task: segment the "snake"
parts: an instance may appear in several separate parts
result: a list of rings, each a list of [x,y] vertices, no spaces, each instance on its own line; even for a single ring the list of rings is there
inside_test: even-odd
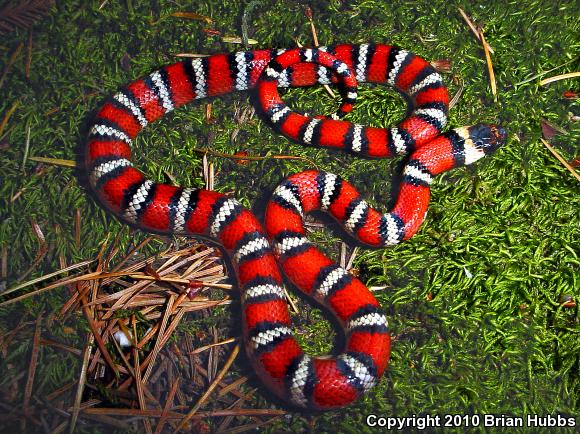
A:
[[[333,216],[355,240],[371,247],[393,246],[413,236],[425,218],[434,176],[456,167],[469,165],[499,148],[506,141],[506,129],[494,124],[480,124],[443,131],[447,123],[450,96],[440,74],[425,59],[399,47],[376,43],[365,43],[313,48],[267,49],[215,54],[183,60],[163,67],[121,88],[103,103],[90,124],[84,148],[84,171],[88,179],[88,190],[103,208],[126,224],[153,233],[209,238],[222,246],[231,260],[239,288],[244,346],[259,379],[273,395],[299,410],[330,410],[348,406],[377,384],[389,364],[391,341],[387,320],[376,297],[356,276],[336,264],[307,239],[304,218],[308,212],[321,211]],[[137,134],[149,124],[191,101],[247,90],[255,92],[261,112],[275,130],[294,141],[302,144],[342,150],[368,158],[407,156],[394,206],[387,213],[374,210],[347,180],[326,171],[308,170],[289,176],[276,187],[265,209],[265,228],[256,216],[233,198],[212,190],[180,187],[151,181],[131,163],[131,148]],[[294,334],[284,287],[284,274],[301,293],[334,317],[344,338],[343,348],[330,355],[314,357],[304,352]],[[402,121],[388,128],[370,127],[346,121],[342,118],[353,109],[357,96],[357,84],[363,82],[391,85],[407,99],[409,113]],[[278,88],[333,84],[338,85],[344,98],[338,111],[330,116],[311,116],[291,110],[278,95]]]

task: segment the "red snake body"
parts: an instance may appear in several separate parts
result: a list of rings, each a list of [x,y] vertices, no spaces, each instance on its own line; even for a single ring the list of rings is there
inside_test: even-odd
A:
[[[229,254],[236,271],[241,295],[243,330],[247,351],[262,381],[279,397],[297,406],[312,409],[332,409],[349,404],[374,385],[385,371],[390,351],[390,340],[386,320],[376,299],[361,281],[333,263],[306,240],[303,218],[306,213],[316,209],[328,212],[360,241],[371,246],[391,246],[412,236],[424,219],[429,199],[430,185],[435,175],[455,167],[472,163],[499,147],[505,141],[505,130],[492,125],[465,127],[440,134],[446,124],[449,96],[440,76],[425,60],[402,49],[382,44],[345,45],[330,48],[282,50],[259,50],[217,55],[185,61],[164,67],[130,84],[114,95],[99,111],[90,130],[85,159],[90,186],[101,205],[123,221],[145,230],[159,233],[207,236],[219,242]],[[411,154],[404,169],[396,204],[390,212],[383,214],[371,208],[351,185],[337,176],[326,172],[306,171],[287,178],[276,189],[266,211],[266,234],[257,218],[235,200],[213,191],[184,188],[150,182],[130,162],[132,141],[143,127],[182,105],[194,100],[257,87],[260,106],[274,127],[292,140],[308,144],[342,149],[372,157],[391,157],[398,154]],[[344,350],[335,357],[310,357],[303,352],[293,335],[278,263],[292,282],[302,291],[330,310],[344,329],[346,341]],[[387,129],[362,126],[338,119],[351,110],[355,99],[357,82],[389,83],[409,97],[411,111],[408,117],[396,126]],[[304,116],[289,109],[277,95],[277,87],[302,86],[331,83],[342,80],[345,99],[338,113],[330,118]]]

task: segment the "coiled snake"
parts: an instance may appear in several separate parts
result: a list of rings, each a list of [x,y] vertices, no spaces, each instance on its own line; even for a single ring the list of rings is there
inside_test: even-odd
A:
[[[471,164],[499,147],[505,141],[506,131],[492,124],[463,127],[440,134],[447,121],[449,95],[441,77],[427,61],[398,47],[379,44],[343,45],[328,48],[280,50],[261,50],[213,55],[168,65],[124,87],[103,105],[90,128],[85,161],[90,187],[102,206],[119,219],[147,231],[166,234],[201,235],[217,240],[229,254],[235,269],[241,296],[243,333],[249,355],[262,381],[278,396],[301,408],[330,409],[350,404],[378,381],[386,367],[390,352],[390,340],[386,319],[376,299],[362,282],[328,259],[306,239],[302,217],[314,209],[328,212],[361,242],[374,247],[394,245],[413,236],[425,218],[433,176],[455,167]],[[385,214],[372,209],[350,184],[335,174],[310,170],[290,176],[276,188],[266,210],[266,233],[254,215],[235,200],[217,192],[158,184],[146,179],[130,162],[132,141],[145,126],[190,101],[257,87],[259,104],[274,128],[296,142],[341,149],[368,157],[409,156],[403,171],[395,207]],[[334,357],[313,358],[304,353],[293,336],[278,264],[299,289],[328,308],[343,327],[347,342],[342,352]],[[389,128],[366,127],[339,119],[351,110],[356,97],[356,82],[388,83],[408,97],[410,114],[397,125]],[[309,117],[290,110],[278,96],[277,87],[309,86],[341,81],[344,98],[340,111],[330,117]]]

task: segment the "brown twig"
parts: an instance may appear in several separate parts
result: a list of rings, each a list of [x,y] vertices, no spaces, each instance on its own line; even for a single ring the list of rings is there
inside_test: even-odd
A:
[[[567,79],[569,78],[580,77],[580,71],[576,72],[575,72],[563,74],[547,78],[540,81],[539,84],[543,86],[557,81]]]
[[[355,246],[352,251],[347,262],[346,263],[344,268],[347,270],[353,269],[352,268],[353,264],[358,254],[359,248],[358,246]]]
[[[175,315],[170,325],[166,328],[165,333],[161,338],[158,345],[161,347],[165,345],[167,341],[181,320],[181,319],[185,313],[185,309],[180,309]],[[153,358],[153,354],[149,353],[143,362],[140,366],[142,370],[147,368],[151,362]],[[120,389],[124,389],[128,387],[132,381],[130,377],[119,386]],[[176,309],[183,298],[181,297],[175,301],[174,305],[174,309]],[[142,347],[145,343],[145,337],[137,345],[138,349]],[[159,323],[152,328],[153,329],[159,327]],[[147,334],[148,337],[151,333],[151,332]]]
[[[14,113],[20,104],[20,100],[18,98],[7,111],[2,120],[0,123],[0,137],[2,137],[2,135],[7,124],[10,118]]]
[[[244,376],[239,378],[233,382],[219,390],[218,395],[219,398],[228,394],[234,390],[238,390],[241,385],[247,382],[248,378]]]
[[[141,378],[141,371],[139,353],[137,349],[133,347],[133,357],[135,361],[135,381],[138,398],[140,410],[147,410],[144,395],[143,388],[143,384],[147,381]],[[148,434],[152,434],[151,420],[147,419],[144,419],[144,423],[145,429]]]
[[[40,344],[44,346],[48,346],[58,348],[68,352],[77,356],[81,356],[82,355],[82,351],[76,348],[74,348],[64,344],[50,339],[43,338],[40,340]]]
[[[260,156],[252,156],[248,155],[240,156],[213,151],[207,149],[199,148],[192,148],[191,150],[198,153],[205,154],[231,159],[240,160],[259,161],[271,159],[290,160],[299,160],[308,162],[311,165],[316,168],[319,168],[313,161],[305,157],[299,156],[280,155]]]
[[[46,400],[50,401],[54,400],[61,395],[66,392],[73,388],[77,384],[77,380],[74,381],[70,382],[69,382],[50,393],[50,394],[46,395]]]
[[[20,284],[5,291],[2,295],[5,295],[35,284],[48,279],[57,275],[65,273],[82,267],[94,262],[94,260],[87,260],[70,266],[54,272],[48,274],[24,283]],[[61,284],[57,285],[60,286]]]
[[[240,416],[267,416],[284,415],[288,413],[284,410],[272,409],[257,409],[241,408],[243,409],[222,410],[199,412],[191,416],[189,419],[200,419],[209,417]],[[146,411],[133,409],[115,408],[87,408],[82,411],[83,414],[122,416],[129,417],[135,417],[160,418],[163,413],[162,410],[151,409]],[[181,419],[185,416],[181,413],[170,411],[167,415],[167,419]]]
[[[479,30],[481,43],[482,43],[487,65],[490,83],[492,93],[494,98],[494,102],[498,103],[497,102],[497,89],[495,76],[491,59],[489,47],[485,40],[484,34],[482,29]]]
[[[450,101],[449,105],[449,109],[452,109],[459,101],[464,90],[465,86],[463,81],[462,80],[459,88],[453,97]]]
[[[164,314],[158,328],[159,330],[158,337],[152,350],[150,354],[151,360],[143,377],[143,381],[147,382],[152,372],[153,367],[158,354],[161,348],[161,344],[170,315],[173,313],[173,306],[175,299],[174,295],[170,295],[168,300]],[[183,294],[183,298],[187,295]]]
[[[80,208],[76,208],[75,211],[74,229],[75,247],[80,250],[81,244],[81,212]]]
[[[17,59],[22,51],[24,47],[24,43],[21,42],[16,48],[11,55],[0,77],[0,88],[1,88],[6,77],[7,76],[10,69]]]
[[[207,157],[207,153],[205,153],[202,160],[203,170],[203,174],[205,189],[210,190],[210,191],[214,189],[214,179],[215,181],[214,168],[213,163],[209,163]]]
[[[28,35],[27,50],[27,54],[25,66],[25,76],[28,81],[30,78],[30,74],[32,62],[32,57],[33,39],[33,35],[32,30],[29,30]]]
[[[100,423],[110,425],[122,430],[121,432],[133,432],[135,427],[128,423],[123,422],[118,420],[118,419],[103,415],[99,415],[83,414],[83,418],[91,419],[96,421]]]
[[[24,175],[25,172],[25,166],[28,158],[30,146],[31,128],[30,123],[27,123],[26,130],[25,147],[22,161],[21,170]]]
[[[53,0],[24,0],[26,1],[15,2],[9,2],[5,3],[0,11],[0,34],[5,34],[10,32],[17,28],[28,28],[32,26],[43,16],[48,13],[54,2]]]
[[[21,416],[27,420],[29,420],[38,426],[42,426],[41,422],[35,417],[31,415],[26,414],[21,410],[20,409],[0,401],[0,408],[6,410],[7,415],[16,414]]]
[[[236,338],[228,338],[228,339],[218,342],[206,345],[195,349],[188,353],[191,355],[200,353],[205,351],[216,346],[219,346],[234,342],[236,341]]]
[[[59,158],[37,157],[29,157],[27,158],[31,161],[35,161],[39,163],[44,163],[54,165],[54,166],[69,167],[75,168],[77,165],[76,161],[72,160],[64,160]]]
[[[157,426],[155,432],[155,434],[161,433],[163,427],[166,422],[169,412],[173,405],[174,398],[179,386],[179,377],[177,377],[173,383],[169,393],[164,407]]]
[[[1,256],[0,275],[0,279],[6,279],[8,275],[8,246],[3,246],[2,249]],[[1,295],[5,295],[5,292],[4,294]]]
[[[243,44],[244,42],[242,38],[243,37],[233,36],[225,36],[221,37],[222,42],[228,43],[239,44]],[[247,39],[247,44],[250,45],[255,45],[259,43],[257,40],[250,38]]]
[[[80,282],[75,285],[71,284],[66,286],[72,294],[70,298],[64,303],[59,311],[59,315],[63,321],[72,307],[77,306],[79,302],[79,294],[81,293],[86,295],[90,289],[90,282]]]
[[[118,245],[124,233],[123,229],[117,232],[117,233],[111,244],[107,246],[107,242],[111,234],[112,233],[108,232],[106,238],[101,247],[98,257],[97,269],[100,270],[108,269],[110,264],[119,251]],[[105,255],[105,252],[109,252]]]
[[[161,21],[171,17],[178,18],[183,18],[200,21],[204,21],[208,24],[212,24],[213,20],[209,17],[197,13],[177,11],[160,17],[157,21],[150,21],[150,25],[154,26],[160,23]]]
[[[157,238],[153,236],[149,236],[129,251],[126,255],[112,270],[113,272],[117,271],[129,260],[140,250],[148,244],[153,240]]]
[[[217,372],[218,364],[217,349],[216,345],[210,348],[207,360],[208,381],[210,382],[214,379]],[[218,343],[218,335],[216,326],[211,326],[210,331],[213,338],[213,343]]]
[[[515,87],[525,84],[543,76],[547,74],[563,67],[578,60],[578,56],[562,64],[543,72],[534,75],[517,83],[514,84]]]
[[[183,375],[183,369],[195,376],[199,368],[207,379],[207,372],[195,362],[191,364],[186,355],[194,351],[191,344],[184,358],[176,349],[165,348],[185,313],[230,303],[231,299],[211,300],[204,294],[196,291],[204,286],[214,286],[220,289],[228,289],[232,286],[218,283],[224,276],[224,266],[216,263],[215,250],[198,244],[189,245],[176,251],[165,251],[155,256],[140,260],[130,265],[124,265],[130,260],[135,260],[133,253],[122,259],[122,264],[113,271],[109,267],[110,258],[118,251],[114,243],[103,242],[98,257],[97,271],[60,280],[60,284],[70,284],[72,279],[78,282],[75,292],[66,303],[69,309],[79,301],[91,329],[95,345],[85,368],[84,379],[103,377],[105,370],[116,368],[116,377],[109,382],[110,391],[124,405],[139,407],[133,410],[133,416],[146,419],[144,432],[168,430],[167,422],[173,430],[179,421],[171,415],[177,410],[187,409],[187,398],[192,382],[187,382],[188,387],[175,385],[172,399],[164,404],[165,415],[157,413],[153,416],[147,416],[159,410],[159,402],[163,394],[158,384],[162,375],[166,375],[170,385],[175,384],[175,375]],[[115,314],[119,308],[138,310],[140,321],[153,322],[145,336],[138,335],[135,314],[130,319],[114,318]],[[131,335],[134,354],[132,362],[112,335],[119,330]],[[224,377],[231,361],[214,377],[211,389],[228,387],[234,397],[240,393],[236,389],[244,380],[229,386],[219,379]],[[84,414],[83,407],[96,405],[96,401],[79,402],[76,408],[78,418]],[[103,343],[112,343],[116,349],[114,362],[107,354]],[[110,287],[121,286],[121,290],[110,294],[100,289],[106,286]],[[152,427],[150,417],[165,417],[157,427]],[[231,342],[227,340],[199,349],[196,353]],[[90,414],[94,418],[110,418],[111,414]],[[188,294],[191,282],[195,283],[195,293]],[[131,250],[137,251],[152,238],[141,243]],[[152,350],[145,354],[144,346],[147,341]],[[205,384],[199,375],[193,384]],[[227,402],[232,399],[230,395],[217,400]],[[202,406],[206,397],[198,401],[198,408]],[[147,389],[147,384],[153,384],[152,389]],[[217,329],[213,339],[218,340]],[[177,238],[172,245],[180,242]],[[178,405],[172,404],[174,398]],[[180,414],[179,420],[186,415]],[[87,383],[85,387],[94,387]]]
[[[298,307],[288,292],[286,286],[283,286],[283,289],[285,296],[286,299],[291,308],[291,310],[295,313],[299,313],[299,309]]]
[[[207,103],[205,106],[205,118],[206,122],[210,123],[213,121],[212,116],[212,110],[213,106],[212,103]]]
[[[83,312],[91,330],[94,336],[98,347],[109,367],[115,374],[117,377],[119,374],[118,368],[116,364],[112,359],[108,350],[105,345],[93,316],[94,315],[92,309],[88,305],[85,295],[81,293],[79,295],[82,307]]]
[[[247,393],[236,400],[228,409],[233,409],[240,408],[243,403],[252,396],[256,389],[252,389]],[[227,416],[217,428],[216,433],[223,433],[228,426],[229,426],[234,419],[234,416]]]
[[[18,199],[24,192],[25,190],[26,192],[26,187],[24,187],[18,191],[11,197],[10,202],[12,203]]]
[[[155,282],[151,281],[142,281],[129,286],[127,289],[119,291],[110,295],[106,295],[99,298],[99,302],[97,304],[114,301],[114,304],[109,308],[109,312],[105,313],[101,319],[104,320],[108,320],[114,313],[118,309],[125,308],[133,297],[144,291],[150,287],[155,287]],[[115,279],[111,279],[111,282],[117,281]],[[103,280],[103,284],[107,281]],[[117,280],[118,283],[123,283],[121,282]]]
[[[93,91],[88,93],[81,95],[73,100],[68,106],[84,101],[88,98],[93,97],[99,95],[99,91]],[[56,105],[44,113],[45,116],[50,116],[58,112],[62,109]]]
[[[79,413],[81,409],[81,402],[87,375],[87,369],[94,340],[94,334],[88,334],[86,344],[83,353],[82,362],[74,403],[71,412],[71,416],[69,428],[69,434],[74,432]]]
[[[43,260],[47,254],[49,250],[49,245],[46,241],[45,237],[42,230],[38,224],[35,220],[31,220],[31,224],[33,232],[37,240],[38,244],[38,250],[34,259],[29,267],[16,281],[18,282],[25,279]]]
[[[54,283],[42,288],[9,300],[0,303],[0,306],[4,306],[18,302],[40,294],[52,289],[70,284],[76,282],[84,280],[91,280],[91,278],[97,279],[103,273],[99,272],[94,272],[96,273],[91,273],[80,276],[77,276],[58,281]]]
[[[469,27],[470,29],[477,39],[477,40],[486,45],[488,50],[494,55],[494,51],[491,46],[484,41],[481,40],[481,37],[480,32],[477,27],[467,15],[462,8],[458,8],[459,12],[466,23]]]
[[[339,265],[344,269],[346,269],[346,263],[347,249],[347,245],[344,241],[340,243],[339,256]]]
[[[136,378],[136,376],[135,369],[131,366],[120,345],[117,341],[116,336],[113,336],[113,339],[110,340],[117,351],[118,354],[121,358],[125,367],[132,377]],[[129,334],[128,337],[130,336]]]
[[[305,14],[310,24],[311,32],[314,44],[314,47],[319,47],[319,42],[316,29],[313,18],[313,12],[312,10],[308,5],[305,9]],[[323,86],[329,95],[333,98],[335,98],[335,95],[332,89],[326,84],[323,85]]]
[[[174,54],[174,56],[184,58],[199,58],[208,57],[211,55],[209,54],[189,53],[176,53],[178,54]]]
[[[13,340],[20,330],[31,324],[33,324],[33,322],[30,321],[21,323],[8,333],[4,334],[4,335],[0,341],[0,352],[5,356],[3,357],[7,356],[4,354],[8,346],[12,340]]]
[[[552,147],[549,142],[542,138],[540,138],[540,139],[545,146],[560,162],[579,182],[580,180],[580,174],[578,174],[570,164]]]
[[[182,419],[177,428],[174,432],[176,433],[183,429],[189,420],[190,420],[209,397],[225,375],[236,358],[240,348],[240,344],[237,344],[232,351],[230,355],[225,363],[223,367],[217,375],[212,383],[207,389],[202,396],[183,419]]]
[[[33,343],[30,360],[27,379],[24,394],[23,410],[27,415],[29,412],[29,407],[35,375],[37,365],[40,346],[41,326],[43,318],[43,314],[41,313],[37,316],[36,322],[35,331],[33,339]]]
[[[91,273],[91,275],[87,275],[85,280],[96,280],[113,277],[127,277],[132,279],[149,281],[164,282],[169,282],[185,284],[190,284],[193,280],[174,277],[168,277],[158,276],[160,277],[137,273],[126,274],[128,273],[121,271],[121,272],[111,273]],[[232,289],[232,284],[222,284],[199,281],[204,286],[223,289]],[[207,272],[211,274],[214,270],[212,269]]]

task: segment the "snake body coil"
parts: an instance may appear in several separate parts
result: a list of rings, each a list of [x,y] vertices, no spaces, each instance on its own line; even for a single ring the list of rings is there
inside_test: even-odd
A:
[[[375,247],[393,245],[413,236],[424,219],[429,199],[430,185],[435,175],[455,167],[470,164],[499,147],[505,141],[505,131],[491,124],[460,128],[441,134],[447,122],[449,96],[440,76],[425,60],[402,49],[382,44],[345,45],[328,48],[293,50],[261,50],[212,55],[166,66],[126,86],[105,103],[94,119],[86,146],[86,166],[90,187],[102,205],[121,220],[147,231],[168,234],[199,235],[210,237],[220,243],[230,255],[238,278],[243,315],[243,330],[247,351],[262,381],[278,396],[300,407],[315,409],[329,409],[348,405],[376,383],[385,370],[390,352],[390,340],[386,320],[376,299],[362,283],[323,255],[306,238],[302,220],[305,214],[316,209],[328,212],[361,242]],[[404,169],[396,204],[390,212],[380,213],[369,206],[351,185],[337,176],[326,172],[306,171],[287,178],[276,189],[266,211],[267,235],[258,220],[235,200],[213,191],[177,187],[148,181],[130,162],[132,142],[141,129],[171,111],[193,100],[258,87],[259,103],[275,128],[293,140],[306,144],[343,149],[369,157],[388,157],[411,154]],[[328,308],[343,327],[346,338],[345,349],[336,357],[314,358],[305,354],[293,336],[278,261],[290,280],[301,290]],[[391,129],[367,127],[338,119],[351,110],[355,99],[357,82],[389,83],[409,97],[411,111],[407,118]],[[277,95],[277,87],[308,86],[343,81],[344,102],[337,114],[329,118],[304,116],[289,109]]]

